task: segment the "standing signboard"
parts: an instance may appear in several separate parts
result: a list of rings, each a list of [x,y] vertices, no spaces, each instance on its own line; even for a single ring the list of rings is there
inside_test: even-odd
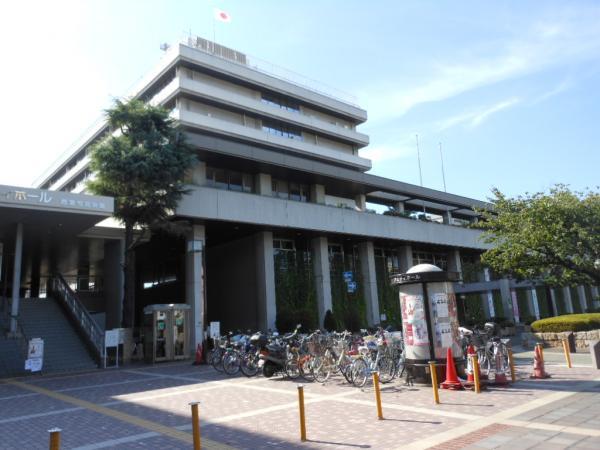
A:
[[[28,347],[28,351],[27,358],[25,362],[25,370],[29,370],[32,372],[38,372],[42,370],[43,364],[44,347],[44,343],[43,339],[39,338],[34,338],[29,340]]]

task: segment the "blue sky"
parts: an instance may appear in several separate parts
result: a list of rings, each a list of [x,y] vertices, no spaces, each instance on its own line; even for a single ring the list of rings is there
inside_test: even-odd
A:
[[[597,133],[600,121],[600,2],[514,1],[510,2],[392,1],[239,0],[205,1],[92,0],[77,1],[13,1],[0,16],[0,33],[5,63],[0,75],[3,103],[0,131],[3,137],[0,184],[28,185],[109,107],[112,98],[125,95],[136,81],[159,60],[161,42],[175,42],[188,31],[212,39],[214,6],[232,15],[231,24],[216,23],[216,41],[351,94],[369,112],[369,121],[360,128],[371,137],[371,145],[361,153],[373,159],[372,173],[412,183],[419,183],[415,138],[419,134],[424,186],[443,189],[438,145],[442,143],[448,192],[486,199],[493,185],[510,195],[543,190],[555,183],[566,183],[577,189],[597,186],[600,157]]]

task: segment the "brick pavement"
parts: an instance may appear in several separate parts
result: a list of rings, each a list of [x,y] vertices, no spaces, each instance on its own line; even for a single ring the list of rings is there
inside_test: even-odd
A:
[[[55,426],[62,429],[62,449],[90,450],[103,448],[130,449],[170,449],[191,448],[190,401],[200,401],[201,428],[205,448],[215,448],[222,444],[235,448],[262,449],[280,448],[383,449],[406,448],[511,448],[600,448],[600,391],[599,372],[587,367],[566,368],[562,365],[548,365],[548,371],[554,376],[547,380],[528,380],[529,366],[519,367],[519,382],[508,388],[492,388],[479,395],[472,392],[439,391],[442,404],[434,406],[430,387],[408,387],[399,382],[381,386],[385,420],[377,421],[372,386],[357,390],[336,378],[325,384],[305,383],[308,442],[299,442],[297,394],[297,384],[288,380],[238,377],[230,378],[207,367],[194,367],[187,362],[101,371],[56,377],[29,377],[0,385],[0,450],[47,449],[47,430]]]

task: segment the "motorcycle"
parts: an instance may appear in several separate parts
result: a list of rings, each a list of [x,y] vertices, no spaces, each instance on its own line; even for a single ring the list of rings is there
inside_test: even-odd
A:
[[[262,368],[262,372],[265,377],[268,378],[272,377],[275,373],[284,371],[286,362],[288,357],[289,342],[295,338],[301,326],[299,323],[294,331],[294,332],[280,338],[276,334],[270,343],[264,334],[257,337],[256,341],[260,348],[259,363],[259,368]]]

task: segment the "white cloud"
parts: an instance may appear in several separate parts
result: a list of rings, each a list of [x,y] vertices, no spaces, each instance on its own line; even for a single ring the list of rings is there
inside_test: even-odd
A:
[[[554,66],[595,58],[600,54],[600,27],[596,26],[600,18],[600,9],[596,8],[575,13],[564,13],[560,19],[548,20],[534,24],[522,37],[508,41],[505,45],[499,48],[493,45],[482,46],[482,55],[458,62],[448,60],[435,65],[430,76],[425,76],[425,81],[420,81],[397,89],[397,79],[393,86],[383,86],[380,82],[377,87],[367,90],[360,96],[366,99],[371,122],[399,117],[418,105],[426,103],[442,101],[475,89],[538,72]],[[452,59],[459,59],[454,54]]]
[[[360,151],[360,156],[371,160],[375,163],[383,161],[399,159],[413,154],[416,152],[416,148],[410,148],[409,146],[402,143],[397,145],[370,145],[369,147],[365,148]]]
[[[571,88],[574,84],[572,80],[566,79],[553,88],[546,92],[540,95],[531,102],[532,105],[538,104],[567,90]]]
[[[517,104],[521,101],[518,97],[514,97],[499,102],[487,107],[479,108],[447,118],[437,123],[437,131],[442,131],[463,124],[470,128],[474,128],[480,125],[488,119],[492,115],[509,108]]]

